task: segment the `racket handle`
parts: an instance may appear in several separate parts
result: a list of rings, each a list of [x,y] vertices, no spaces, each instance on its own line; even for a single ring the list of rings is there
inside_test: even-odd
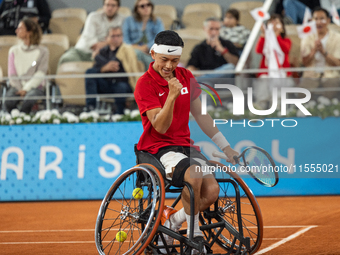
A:
[[[239,164],[239,160],[238,156],[233,156],[233,158],[236,164]]]
[[[217,151],[213,151],[212,156],[227,160],[228,160],[228,158],[224,153]]]

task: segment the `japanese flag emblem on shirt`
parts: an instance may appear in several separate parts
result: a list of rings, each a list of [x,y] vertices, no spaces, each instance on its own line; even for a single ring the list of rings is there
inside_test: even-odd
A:
[[[261,7],[255,9],[250,12],[253,17],[256,21],[265,21],[269,19],[270,17],[269,13],[266,11]]]
[[[303,39],[304,38],[308,36],[313,34],[317,34],[317,30],[315,21],[311,21],[311,22],[306,23],[300,26],[297,26],[297,30],[299,38]]]

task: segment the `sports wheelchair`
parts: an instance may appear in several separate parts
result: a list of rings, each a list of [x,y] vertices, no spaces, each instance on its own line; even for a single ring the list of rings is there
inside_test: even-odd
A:
[[[182,228],[179,233],[161,225],[160,223],[165,201],[165,194],[180,193],[171,206],[175,207],[181,199],[182,188],[186,186],[190,192],[191,215],[194,215],[194,194],[190,184],[184,182],[181,187],[174,187],[170,180],[166,179],[164,167],[153,155],[142,151],[138,151],[134,148],[137,158],[137,165],[127,170],[120,175],[110,188],[102,202],[97,218],[95,232],[95,242],[99,254],[157,254],[166,252],[168,254],[191,254],[192,249],[198,250],[200,254],[253,254],[259,249],[263,236],[263,224],[261,212],[255,197],[244,181],[235,173],[219,162],[210,161],[210,164],[227,170],[214,175],[220,187],[220,195],[216,202],[200,214],[200,228],[204,235],[204,240],[197,241],[192,237],[194,217],[191,217],[191,227],[190,236],[185,236],[187,230]],[[132,194],[136,188],[142,189],[142,198],[136,199]],[[174,238],[175,242],[171,245],[166,244],[164,235],[168,235]],[[123,240],[117,237],[118,233],[124,236]],[[158,245],[159,239],[163,241],[162,246]]]

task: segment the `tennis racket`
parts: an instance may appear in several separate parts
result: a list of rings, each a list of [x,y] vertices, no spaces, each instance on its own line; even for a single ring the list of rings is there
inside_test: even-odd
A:
[[[259,147],[255,146],[250,146],[245,149],[239,156],[235,156],[233,157],[236,163],[244,167],[248,174],[261,184],[267,187],[274,187],[278,183],[279,177],[275,167],[275,164],[271,156],[263,149]],[[215,157],[218,157],[224,159],[228,159],[226,155],[221,152],[215,151],[211,154]]]

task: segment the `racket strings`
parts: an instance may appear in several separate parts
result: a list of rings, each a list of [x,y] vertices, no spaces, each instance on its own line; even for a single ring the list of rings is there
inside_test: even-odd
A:
[[[275,167],[264,153],[259,150],[251,148],[245,154],[245,161],[247,166],[249,166],[249,169],[254,176],[260,180],[268,184],[272,184],[276,182],[275,176],[275,172],[274,174]]]

